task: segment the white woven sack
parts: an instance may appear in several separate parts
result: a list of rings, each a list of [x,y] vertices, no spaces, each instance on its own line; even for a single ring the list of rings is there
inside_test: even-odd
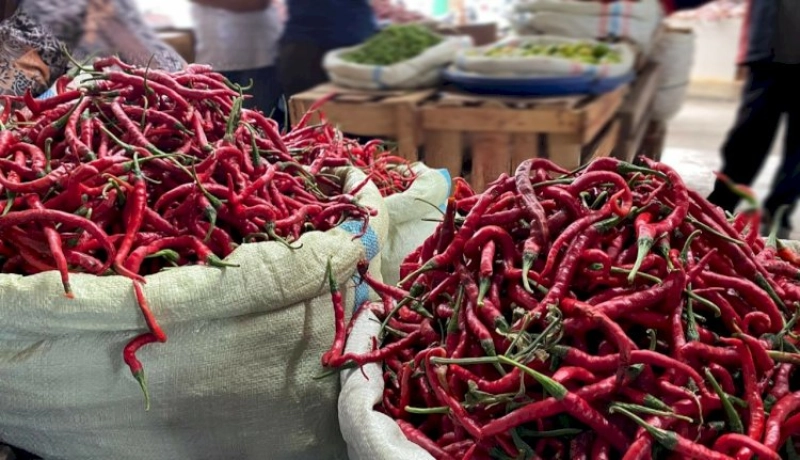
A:
[[[334,50],[326,54],[323,65],[332,81],[341,80],[353,82],[370,82],[371,87],[385,89],[421,87],[420,83],[416,83],[419,75],[429,75],[435,71],[440,71],[453,61],[457,51],[472,44],[472,39],[467,36],[442,36],[442,41],[438,44],[429,48],[419,55],[411,59],[388,66],[379,66],[358,64],[349,62],[341,58],[342,55],[358,48],[354,47]]]
[[[660,23],[660,18],[643,20],[628,17],[575,15],[555,12],[541,12],[519,21],[520,34],[535,33],[585,39],[611,38],[618,39],[627,39],[644,48],[649,50],[654,33]]]
[[[431,169],[420,163],[416,163],[412,169],[419,175],[412,185],[405,192],[386,197],[385,201],[389,216],[390,226],[387,243],[381,252],[381,267],[384,283],[394,285],[400,281],[400,266],[407,255],[423,243],[435,230],[438,224],[430,220],[441,219],[441,213],[427,203],[433,204],[444,210],[450,191],[451,177],[446,169]]]
[[[336,408],[339,385],[338,378],[312,379],[321,373],[320,357],[333,340],[333,309],[325,277],[327,260],[331,259],[334,275],[342,288],[347,308],[367,298],[365,285],[355,286],[350,280],[359,261],[376,256],[388,233],[388,215],[377,188],[371,183],[358,194],[359,203],[379,210],[363,240],[354,240],[362,224],[353,221],[327,232],[310,232],[301,237],[302,248],[293,251],[276,242],[241,245],[227,260],[241,266],[222,270],[199,266],[183,267],[148,276],[145,293],[170,340],[165,344],[151,344],[137,353],[145,368],[152,400],[152,410],[144,412],[142,393],[122,360],[123,345],[146,328],[134,299],[131,280],[118,276],[71,275],[76,299],[65,299],[57,272],[32,276],[0,275],[0,439],[50,460],[95,460],[344,459],[346,450],[339,428]],[[365,177],[360,171],[339,170],[349,190]]]
[[[661,69],[659,88],[654,101],[652,110],[654,119],[658,121],[668,121],[678,114],[685,100],[688,90],[693,65],[695,38],[694,33],[681,31],[666,31],[656,45],[653,54],[653,59],[660,63]]]
[[[374,410],[374,406],[381,401],[384,388],[383,373],[380,363],[363,366],[363,370],[355,369],[343,371],[341,376],[342,388],[338,403],[340,427],[345,441],[350,460],[433,460],[432,456],[422,448],[408,440],[392,418]],[[373,345],[372,338],[379,333],[380,321],[370,312],[365,312],[357,320],[347,343],[346,352],[365,353],[371,351]]]
[[[690,31],[685,31],[667,30],[662,34],[660,39],[655,45],[652,55],[652,59],[660,64],[661,72],[661,81],[660,85],[663,87],[672,87],[689,82],[694,61],[695,39],[695,34]]]
[[[420,73],[398,85],[391,87],[391,89],[413,89],[432,87],[436,86],[441,82],[442,76],[442,70],[439,66],[426,72]],[[350,88],[366,90],[381,90],[390,89],[385,85],[379,81],[371,79],[367,80],[358,80],[333,74],[329,74],[330,80],[337,85]]]
[[[474,50],[482,53],[498,46],[521,46],[526,44],[557,45],[584,42],[590,41],[599,44],[593,40],[567,38],[558,36],[536,35],[528,36],[511,37],[494,44],[470,50],[461,50],[456,59],[456,67],[460,70],[483,75],[522,76],[565,76],[588,75],[595,76],[599,78],[616,77],[628,73],[633,67],[635,60],[635,54],[630,46],[623,44],[607,45],[621,54],[621,62],[617,64],[602,64],[598,65],[576,62],[568,59],[546,56],[512,57],[493,57],[482,55],[475,55]]]
[[[652,114],[653,120],[666,122],[674,118],[680,111],[685,101],[689,86],[689,82],[671,87],[663,87],[659,89],[653,101]]]
[[[587,16],[609,16],[630,17],[640,19],[651,19],[661,14],[662,8],[657,0],[642,0],[638,1],[626,0],[611,2],[593,2],[578,0],[523,0],[515,5],[515,11],[535,13],[544,12],[553,12]]]

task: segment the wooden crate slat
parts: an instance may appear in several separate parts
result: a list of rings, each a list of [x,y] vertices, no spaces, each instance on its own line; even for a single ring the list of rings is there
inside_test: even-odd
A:
[[[464,144],[464,135],[458,131],[431,131],[425,133],[425,146],[424,161],[429,167],[447,169],[454,177],[462,175]]]
[[[647,114],[641,124],[637,129],[633,136],[626,140],[625,145],[626,156],[632,160],[638,155],[644,139],[648,131],[650,124],[650,114]]]
[[[583,146],[584,145],[580,136],[573,134],[549,134],[547,137],[547,148],[548,158],[563,168],[570,170],[577,168],[581,165]]]
[[[628,148],[629,140],[634,137],[643,124],[647,122],[647,118],[658,90],[661,68],[657,63],[650,63],[640,74],[622,106],[618,112],[618,118],[621,123],[620,143],[615,154],[618,158],[625,160],[631,160],[636,153]]]
[[[531,158],[536,158],[541,156],[540,142],[541,138],[540,134],[528,133],[522,133],[512,135],[511,162],[511,171],[513,171],[523,162]]]
[[[544,110],[517,110],[505,108],[470,108],[448,107],[432,107],[424,106],[421,110],[422,127],[426,130],[453,130],[483,132],[532,133],[538,132],[545,133],[567,133],[575,131],[581,126],[580,118],[577,114],[566,111]]]
[[[478,192],[484,191],[489,183],[497,179],[501,174],[510,172],[512,159],[511,150],[511,135],[503,132],[481,132],[471,134],[472,154],[472,186]]]
[[[582,134],[582,139],[584,143],[591,142],[616,114],[623,102],[625,94],[628,92],[628,86],[626,85],[595,99],[584,107],[586,115],[584,130]]]
[[[620,131],[620,123],[618,120],[612,122],[603,133],[600,134],[597,140],[590,145],[584,153],[584,158],[583,163],[587,163],[599,158],[611,156],[617,144]]]
[[[501,106],[520,109],[525,108],[542,108],[548,106],[569,109],[574,107],[587,98],[586,96],[542,97],[522,97],[500,96],[487,96],[448,91],[444,91],[437,95],[436,104],[442,106]]]

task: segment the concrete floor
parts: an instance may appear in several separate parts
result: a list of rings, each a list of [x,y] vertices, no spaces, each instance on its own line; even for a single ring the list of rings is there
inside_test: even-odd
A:
[[[687,100],[682,110],[670,123],[666,145],[662,160],[675,168],[684,178],[689,186],[702,193],[707,194],[711,192],[714,179],[713,173],[721,167],[720,148],[733,122],[738,105],[737,100],[706,99],[692,98]],[[782,153],[783,137],[782,129],[777,137],[771,153],[752,187],[761,200],[768,194],[772,179],[779,166]],[[800,239],[800,213],[795,213],[792,218],[794,231],[792,239]]]

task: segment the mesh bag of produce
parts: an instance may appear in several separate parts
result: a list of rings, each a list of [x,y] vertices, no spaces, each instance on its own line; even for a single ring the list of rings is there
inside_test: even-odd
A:
[[[439,82],[442,70],[453,61],[457,51],[471,44],[471,38],[464,36],[445,37],[435,34],[423,26],[416,25],[391,26],[362,45],[330,51],[324,58],[323,65],[332,81],[345,86],[362,89],[411,89],[433,86]]]
[[[390,224],[388,240],[386,245],[381,252],[381,269],[384,282],[388,284],[396,284],[399,280],[399,268],[404,258],[427,239],[433,232],[437,225],[436,220],[441,218],[441,211],[431,207],[436,206],[443,210],[450,190],[450,176],[446,169],[435,170],[427,167],[420,162],[412,167],[417,176],[411,186],[404,192],[386,197],[385,202],[388,212]]]
[[[589,75],[601,78],[621,76],[631,71],[635,60],[635,54],[631,48],[624,44],[609,45],[591,40],[573,39],[555,36],[522,36],[510,38],[488,46],[460,51],[456,59],[456,66],[461,70],[485,75],[544,76],[566,76]]]

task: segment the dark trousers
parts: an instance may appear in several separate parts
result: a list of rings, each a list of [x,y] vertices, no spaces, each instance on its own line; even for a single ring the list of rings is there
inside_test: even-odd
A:
[[[765,209],[773,215],[782,205],[790,206],[782,225],[788,227],[789,217],[800,195],[800,87],[800,65],[788,65],[768,63],[751,64],[736,120],[722,148],[723,164],[722,172],[738,184],[751,185],[769,155],[781,118],[785,114],[787,118],[787,124],[782,163],[773,181],[772,189],[765,203]],[[733,213],[740,199],[723,184],[717,181],[713,192],[709,197],[709,201]]]
[[[244,92],[252,97],[245,99],[243,106],[248,109],[258,109],[267,115],[271,116],[283,126],[283,121],[284,115],[279,107],[279,101],[282,96],[282,91],[278,76],[277,67],[273,66],[259,68],[235,71],[226,71],[221,73],[232,82],[240,85],[246,88],[252,81],[253,87]]]
[[[324,57],[329,49],[310,42],[289,42],[281,45],[278,66],[279,79],[287,98],[310,89],[329,80],[322,64]]]

